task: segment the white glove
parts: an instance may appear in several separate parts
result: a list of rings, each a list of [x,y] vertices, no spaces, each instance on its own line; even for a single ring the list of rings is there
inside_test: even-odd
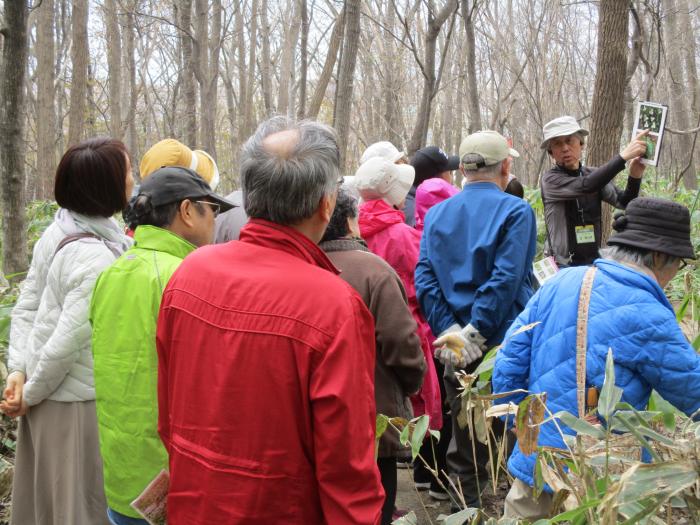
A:
[[[465,328],[460,330],[458,325],[454,325],[444,332],[441,335],[433,344],[436,348],[434,356],[445,365],[449,363],[456,367],[463,368],[480,358],[486,350],[485,339],[470,323]]]

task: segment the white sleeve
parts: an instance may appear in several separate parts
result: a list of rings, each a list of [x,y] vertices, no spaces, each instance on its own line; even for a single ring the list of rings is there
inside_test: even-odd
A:
[[[34,371],[25,385],[23,394],[29,406],[37,404],[51,395],[63,381],[73,365],[80,356],[81,350],[90,346],[91,330],[88,317],[90,300],[96,280],[103,269],[113,262],[114,258],[103,245],[97,252],[89,253],[86,261],[75,261],[74,257],[65,266],[71,268],[52,269],[49,279],[65,279],[65,283],[57,284],[65,293],[56,327],[44,346]],[[65,253],[63,259],[68,260],[68,253]]]

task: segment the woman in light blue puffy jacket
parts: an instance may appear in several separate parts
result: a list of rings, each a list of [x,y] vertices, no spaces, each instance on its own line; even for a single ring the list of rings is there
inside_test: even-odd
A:
[[[690,239],[690,216],[686,207],[670,201],[652,198],[638,198],[630,202],[624,215],[616,219],[614,226],[616,232],[593,264],[596,268],[590,299],[586,364],[586,388],[601,388],[604,380],[607,351],[612,348],[617,386],[623,389],[622,400],[639,409],[645,409],[652,390],[656,390],[668,401],[690,416],[700,408],[700,358],[680,330],[672,307],[662,290],[676,274],[683,260],[696,258]],[[540,289],[511,327],[504,346],[497,356],[493,377],[494,393],[525,389],[532,393],[547,392],[547,408],[553,413],[563,410],[578,414],[576,367],[576,330],[579,294],[587,266],[563,270]],[[505,516],[535,520],[547,516],[553,495],[546,491],[537,499],[533,494],[535,454],[525,456],[517,446],[508,462],[509,471],[516,479],[505,501]],[[537,445],[564,448],[564,443],[554,424],[550,422],[542,425]],[[537,322],[541,323],[526,331],[516,334],[521,327]],[[522,394],[501,400],[518,402],[526,395]],[[569,427],[562,427],[565,433],[575,434]]]

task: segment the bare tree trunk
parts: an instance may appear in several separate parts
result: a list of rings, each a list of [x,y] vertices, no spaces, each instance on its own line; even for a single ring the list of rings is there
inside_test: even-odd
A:
[[[415,126],[408,145],[407,152],[411,155],[425,145],[429,125],[433,99],[438,86],[435,69],[436,65],[436,50],[437,38],[442,27],[450,15],[454,15],[458,0],[448,0],[436,16],[431,9],[428,16],[428,26],[425,37],[425,47],[423,65],[423,88]]]
[[[297,118],[303,118],[306,110],[308,55],[308,45],[309,19],[307,5],[307,0],[299,0],[301,5],[300,8],[301,26],[300,59],[299,102],[297,112]]]
[[[290,22],[285,32],[284,46],[282,52],[282,56],[280,70],[279,95],[278,94],[277,112],[282,113],[293,112],[293,108],[289,108],[290,95],[290,91],[292,87],[292,77],[293,77],[295,53],[301,25],[301,14],[297,0],[289,0],[292,7],[292,13]]]
[[[309,106],[306,116],[313,119],[317,118],[319,112],[323,101],[328,84],[332,76],[340,47],[343,38],[345,19],[343,10],[337,18],[330,38],[327,54],[321,74],[316,84],[316,87]]]
[[[591,138],[589,142],[588,165],[598,166],[606,162],[619,151],[624,109],[623,101],[627,64],[627,46],[629,13],[629,2],[625,0],[600,0],[597,62],[597,68],[592,106]],[[611,231],[612,208],[604,203],[602,220],[601,245],[605,245]]]
[[[466,60],[467,87],[468,91],[469,127],[469,134],[473,133],[482,129],[482,125],[479,102],[479,94],[477,84],[476,61],[476,42],[474,28],[474,20],[477,8],[477,0],[462,0],[462,12],[465,29],[467,55]]]
[[[685,81],[683,69],[683,54],[680,44],[683,38],[680,33],[679,20],[682,16],[679,11],[680,3],[673,0],[666,0],[665,33],[664,31],[666,53],[669,72],[669,88],[671,96],[670,119],[669,125],[677,129],[684,130],[690,128],[689,113],[691,108],[687,101],[692,102],[692,96],[688,97],[688,85]],[[682,177],[686,189],[697,189],[697,183],[693,155],[693,137],[689,135],[669,136],[672,154],[671,164],[673,168],[675,180],[679,182]]]
[[[37,131],[37,186],[39,190],[38,199],[52,199],[54,175],[56,165],[56,116],[54,108],[54,84],[55,80],[54,67],[55,54],[54,31],[54,0],[44,0],[38,10],[38,20],[36,48],[37,52],[37,117],[36,121]]]
[[[692,95],[691,100],[692,115],[695,116],[695,125],[699,124],[700,116],[700,83],[698,80],[698,74],[696,60],[696,50],[695,33],[691,22],[690,9],[690,3],[686,0],[677,0],[679,11],[678,22],[684,48],[683,53],[688,85],[688,88]],[[695,169],[700,163],[700,134],[696,134],[694,138],[694,151]]]
[[[129,110],[126,119],[126,130],[127,144],[131,157],[132,171],[137,178],[140,178],[139,165],[138,159],[140,158],[138,146],[138,138],[136,128],[136,114],[138,93],[136,79],[136,70],[135,47],[134,41],[136,30],[134,16],[135,3],[132,2],[129,10],[126,14],[126,25],[123,33],[125,44],[125,62],[128,75]]]
[[[245,105],[245,128],[246,136],[251,133],[253,124],[253,104],[255,88],[255,73],[257,38],[258,0],[252,0],[251,12],[250,35],[250,44],[248,62],[248,74],[246,90]]]
[[[384,48],[383,64],[384,74],[384,82],[382,86],[384,105],[384,134],[385,138],[399,148],[403,148],[403,139],[399,131],[400,126],[399,103],[399,98],[400,84],[397,72],[397,65],[394,59],[396,50],[393,37],[390,33],[394,33],[396,18],[396,12],[391,8],[387,8],[387,17],[385,23],[387,27],[382,36]]]
[[[236,45],[238,72],[238,98],[239,102],[238,119],[238,134],[239,138],[238,142],[242,143],[248,135],[245,116],[246,109],[244,105],[247,99],[247,77],[246,54],[245,29],[245,18],[244,4],[242,1],[238,6],[235,16],[235,24],[237,47]]]
[[[271,64],[270,45],[270,26],[268,20],[268,0],[262,0],[261,11],[261,24],[262,56],[261,77],[263,96],[265,111],[265,116],[271,115],[273,111],[271,76],[270,68]]]
[[[3,274],[13,275],[25,271],[28,265],[27,248],[25,198],[23,190],[25,179],[24,105],[25,97],[24,87],[28,51],[27,32],[28,9],[25,1],[5,2],[3,26],[0,31],[3,37],[2,44],[2,67],[0,71],[0,143],[0,184],[2,208],[2,238]]]
[[[195,70],[195,75],[199,83],[200,107],[200,139],[198,144],[216,159],[215,129],[216,111],[217,107],[219,56],[221,41],[222,9],[221,0],[213,0],[210,8],[208,0],[196,0],[196,45],[197,54]],[[209,14],[211,10],[211,32],[209,28]]]
[[[353,80],[360,37],[361,0],[345,0],[345,30],[342,56],[336,91],[337,95],[333,126],[337,129],[340,154],[340,165],[343,172],[346,165],[346,156],[350,126],[350,119],[352,106],[353,86]]]
[[[73,145],[81,141],[83,134],[84,122],[86,118],[86,109],[88,70],[88,40],[87,36],[88,6],[87,0],[73,0],[72,23],[72,41],[71,56],[72,66],[69,119],[68,146]]]
[[[121,92],[122,84],[121,71],[122,73],[122,65],[121,34],[119,23],[116,0],[105,0],[103,7],[105,24],[107,52],[108,73],[109,111],[110,119],[109,124],[110,136],[121,140],[123,131],[122,124]]]
[[[192,0],[179,0],[180,27],[183,29],[180,32],[182,55],[182,63],[183,67],[180,73],[182,80],[182,89],[184,109],[184,139],[189,147],[196,147],[197,141],[196,89],[195,82],[195,68],[193,48],[193,41],[191,32],[192,20]]]

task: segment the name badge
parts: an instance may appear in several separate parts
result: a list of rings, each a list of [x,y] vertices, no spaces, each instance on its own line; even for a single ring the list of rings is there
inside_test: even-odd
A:
[[[576,226],[575,228],[576,238],[577,244],[595,243],[594,225],[585,225],[583,226]]]

